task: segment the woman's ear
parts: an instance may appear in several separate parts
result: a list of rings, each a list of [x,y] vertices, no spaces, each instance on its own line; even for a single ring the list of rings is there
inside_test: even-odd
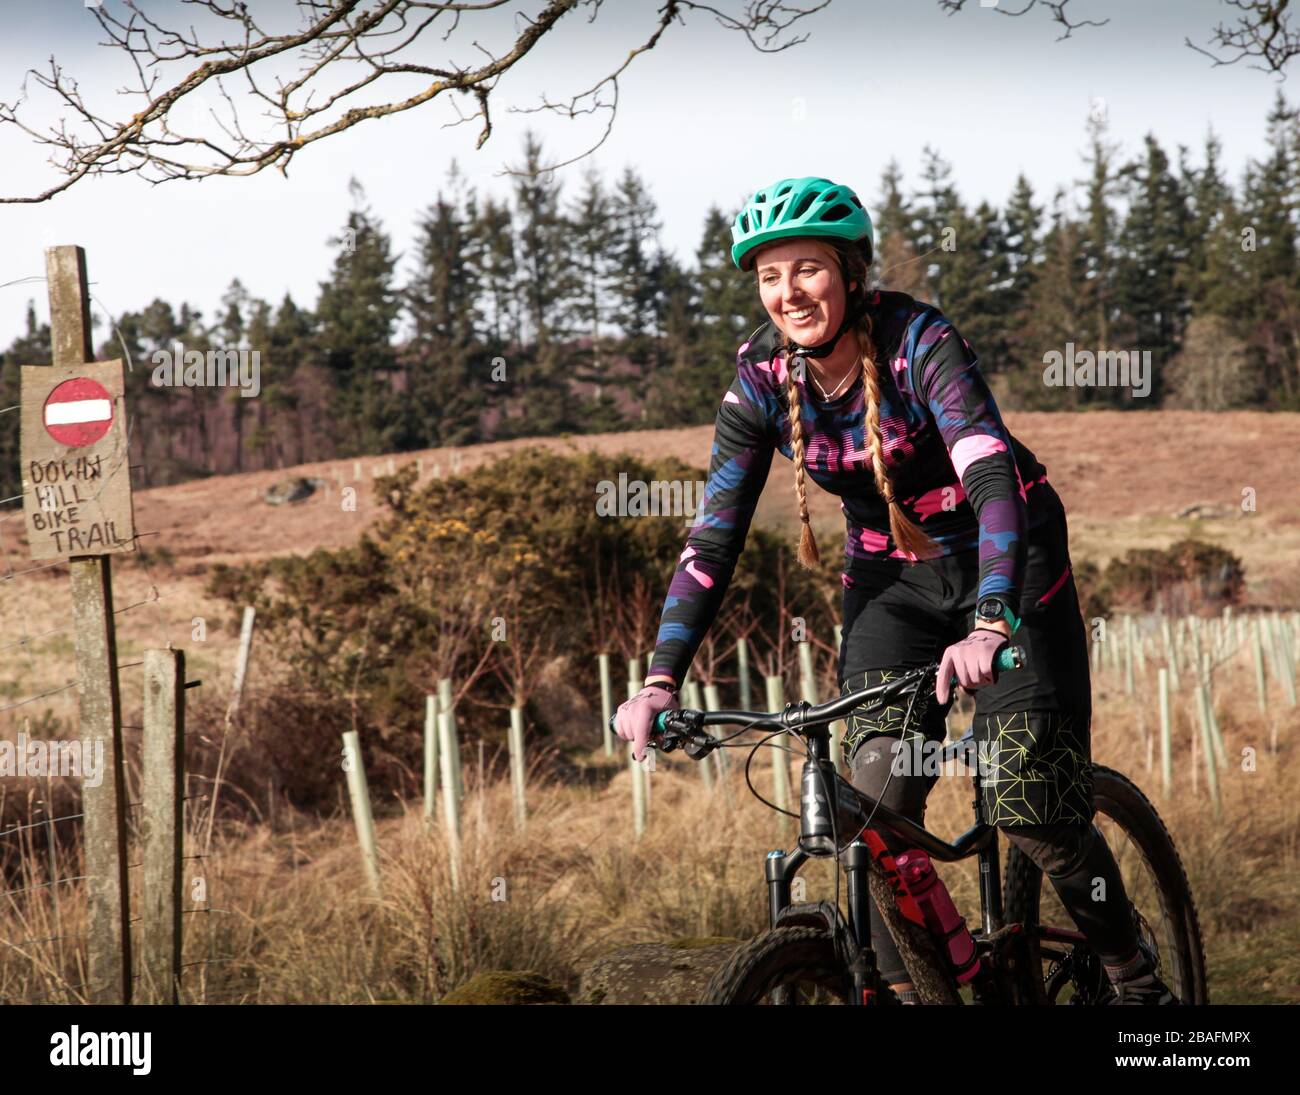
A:
[[[857,288],[858,282],[855,280],[849,283],[849,292],[852,293]]]

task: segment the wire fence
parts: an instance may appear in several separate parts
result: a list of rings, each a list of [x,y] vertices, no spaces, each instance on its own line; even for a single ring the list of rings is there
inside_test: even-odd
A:
[[[86,811],[52,811],[54,796],[76,800],[79,790],[51,771],[45,777],[45,800],[38,806],[50,816],[34,817],[30,795],[26,815],[14,817],[24,806],[0,787],[0,1001],[34,1003],[93,998],[114,983],[85,977],[89,931],[63,929],[63,920],[85,915],[88,897],[85,885],[92,878],[84,863]],[[23,603],[23,582],[61,567],[72,573],[69,558],[37,563],[21,559],[5,522],[26,517],[22,505],[0,510],[0,631],[7,639],[0,649],[10,653],[6,663],[19,669],[19,681],[0,681],[5,700],[0,715],[47,701],[39,732],[52,739],[44,745],[70,744],[58,736],[60,717],[49,701],[69,700],[85,686],[78,670],[49,682],[58,672],[48,644],[77,629],[75,618],[59,626],[41,626],[53,612],[47,590]],[[134,531],[130,559],[144,575],[144,593],[111,610],[113,630],[141,609],[154,612],[153,645],[173,650],[166,607],[160,603],[178,592],[161,583],[139,541],[159,531]],[[112,315],[84,281],[81,290],[107,319],[129,372],[135,369],[131,351]],[[102,474],[105,483],[126,464],[126,474],[145,465],[128,463],[132,439],[132,417],[124,414],[125,438],[120,457]],[[129,801],[121,812],[126,846],[137,847],[141,801]],[[205,957],[181,965],[190,976],[223,959],[213,952],[215,934],[209,929]],[[183,795],[180,829],[188,837],[193,827],[186,822],[196,801],[210,801],[209,794]],[[184,913],[229,912],[212,908],[212,877],[204,877],[204,906],[184,909]],[[141,857],[130,856],[122,868],[129,882],[121,900],[129,900],[131,878],[144,866]],[[49,283],[47,277],[34,275],[0,282],[0,288]],[[127,658],[111,666],[114,674],[144,666],[144,660]],[[129,752],[122,760],[129,790],[134,774]],[[142,732],[143,726],[119,720],[115,731]],[[211,864],[212,856],[186,854],[183,862]],[[23,493],[0,499],[0,507],[23,501]],[[78,713],[69,704],[62,716],[73,726]],[[0,417],[22,409],[19,403],[0,408]],[[4,960],[5,956],[27,959],[26,967]],[[16,685],[23,679],[35,686],[25,693]],[[25,982],[25,992],[11,992],[14,981]],[[143,682],[135,681],[130,690],[143,696]],[[37,829],[45,829],[45,841],[35,839]],[[138,968],[132,974],[133,983],[142,976]],[[130,917],[127,928],[141,918]],[[38,612],[27,606],[38,601]]]

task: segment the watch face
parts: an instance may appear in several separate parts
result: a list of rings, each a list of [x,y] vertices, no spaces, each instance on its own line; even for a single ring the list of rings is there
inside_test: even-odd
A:
[[[987,598],[979,603],[977,610],[977,616],[982,619],[991,620],[999,620],[1003,618],[1003,606],[1001,602],[993,598]]]

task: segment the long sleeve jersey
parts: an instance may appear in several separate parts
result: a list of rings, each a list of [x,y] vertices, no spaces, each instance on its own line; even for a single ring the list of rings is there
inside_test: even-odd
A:
[[[1061,502],[1035,455],[1007,431],[970,346],[938,309],[902,293],[877,291],[870,298],[880,399],[879,422],[884,460],[894,495],[907,517],[927,533],[945,556],[978,548],[979,597],[999,593],[1018,606],[1028,530],[1062,512]],[[776,451],[793,460],[787,396],[787,366],[776,329],[767,322],[738,349],[736,374],[718,409],[707,481],[696,517],[670,583],[648,675],[668,675],[680,684],[722,603]],[[808,478],[840,498],[846,524],[844,586],[851,586],[856,561],[892,557],[915,561],[915,556],[898,548],[890,534],[888,508],[877,490],[865,430],[865,393],[860,375],[845,393],[827,402],[796,376]]]

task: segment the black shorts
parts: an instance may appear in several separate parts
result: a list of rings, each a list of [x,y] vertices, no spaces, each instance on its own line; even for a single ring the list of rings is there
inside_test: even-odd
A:
[[[1063,514],[1029,531],[1018,614],[1022,622],[1011,641],[1025,649],[1028,664],[975,691],[974,734],[982,752],[982,788],[987,823],[999,826],[1089,822],[1094,812],[1090,749],[1091,688],[1087,637],[1070,566],[1067,525]],[[978,578],[978,551],[970,551],[914,564],[895,559],[855,560],[845,574],[839,680],[842,694],[878,683],[898,672],[940,660],[945,647],[965,637],[973,627]],[[927,703],[920,696],[905,726],[906,702],[865,713],[860,709],[849,714],[844,742],[846,764],[864,739],[879,734],[897,735],[907,744],[919,738],[943,740],[949,703],[940,709],[930,692]]]

